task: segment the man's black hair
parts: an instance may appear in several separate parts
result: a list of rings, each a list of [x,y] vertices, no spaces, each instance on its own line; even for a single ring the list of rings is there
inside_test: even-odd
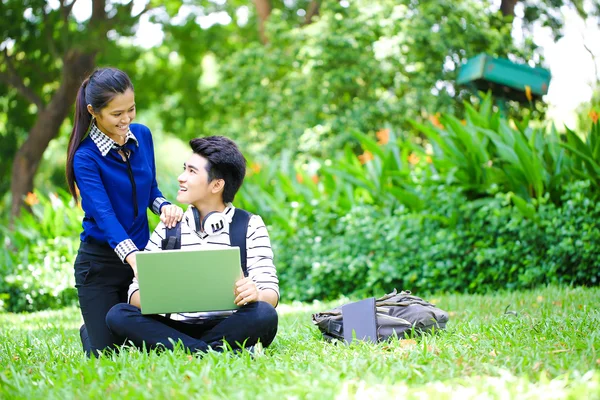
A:
[[[215,179],[223,179],[225,183],[223,194],[223,201],[226,203],[232,202],[235,196],[242,184],[246,173],[246,160],[235,143],[231,140],[222,136],[211,136],[207,137],[191,139],[189,143],[193,152],[207,159],[206,170],[208,174],[209,182]]]

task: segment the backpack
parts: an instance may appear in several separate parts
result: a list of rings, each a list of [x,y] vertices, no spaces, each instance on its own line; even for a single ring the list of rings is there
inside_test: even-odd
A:
[[[444,329],[449,318],[447,313],[419,297],[412,295],[410,291],[403,291],[398,293],[395,288],[393,292],[375,300],[376,314],[376,328],[378,341],[384,341],[395,335],[401,339],[408,335],[414,334],[418,335],[435,330]],[[342,306],[334,309],[312,315],[313,322],[319,329],[327,340],[344,340]]]
[[[247,266],[247,258],[246,239],[248,224],[252,214],[244,210],[235,207],[235,212],[232,218],[232,221],[229,227],[229,230],[231,245],[239,247],[240,251],[240,256],[241,266],[245,277],[248,277]],[[162,249],[165,250],[181,249],[181,220],[172,228],[165,228],[166,237],[162,242]]]

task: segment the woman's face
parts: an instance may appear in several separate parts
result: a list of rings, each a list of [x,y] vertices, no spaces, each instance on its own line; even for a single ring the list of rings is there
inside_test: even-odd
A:
[[[96,119],[96,124],[99,129],[108,136],[119,144],[123,144],[124,139],[129,129],[131,122],[135,119],[136,113],[134,94],[133,89],[127,89],[124,93],[118,94],[98,113],[93,112],[88,105],[90,112]]]

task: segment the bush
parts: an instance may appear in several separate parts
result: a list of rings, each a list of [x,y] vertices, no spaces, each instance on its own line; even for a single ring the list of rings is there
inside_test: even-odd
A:
[[[12,229],[8,229],[7,220],[2,223],[3,248],[0,254],[0,274],[3,278],[0,282],[0,309],[12,312],[33,311],[63,307],[75,303],[78,298],[74,287],[73,262],[76,255],[79,242],[78,234],[80,230],[81,210],[73,205],[67,193],[62,192],[58,194],[52,193],[48,197],[37,194],[29,194],[27,201],[32,210],[32,214],[25,212]]]
[[[58,237],[54,239],[39,239],[27,246],[21,251],[12,251],[5,248],[2,258],[5,271],[4,279],[0,284],[0,308],[10,312],[33,311],[61,308],[76,303],[77,297],[73,276],[73,259],[77,251],[78,241],[73,238]]]
[[[367,295],[389,291],[393,288],[430,292],[436,291],[483,292],[504,288],[519,289],[552,283],[583,285],[597,285],[600,277],[600,229],[597,223],[600,213],[600,205],[589,200],[590,183],[578,182],[567,187],[563,196],[563,206],[559,207],[548,201],[539,203],[536,221],[529,220],[511,204],[510,195],[496,194],[494,198],[468,202],[462,192],[443,186],[428,189],[430,202],[424,210],[415,213],[402,206],[392,211],[373,205],[355,205],[343,216],[306,205],[305,212],[299,212],[299,228],[293,235],[272,227],[273,244],[284,298],[297,300],[330,299],[349,294]]]

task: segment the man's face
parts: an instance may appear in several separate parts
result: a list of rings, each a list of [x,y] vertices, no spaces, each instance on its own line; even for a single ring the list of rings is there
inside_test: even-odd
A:
[[[187,160],[184,165],[184,171],[178,178],[180,188],[177,194],[177,202],[188,204],[195,204],[202,203],[206,201],[217,194],[213,191],[215,184],[218,180],[208,181],[208,175],[206,168],[208,162],[206,158],[194,153]]]

